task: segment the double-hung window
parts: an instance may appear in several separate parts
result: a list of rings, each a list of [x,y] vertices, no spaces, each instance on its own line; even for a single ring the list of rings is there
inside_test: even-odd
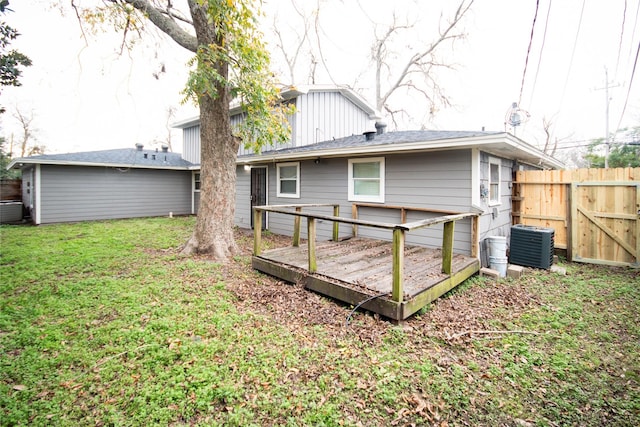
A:
[[[201,187],[201,177],[199,172],[195,172],[194,174],[193,172],[193,189],[195,192],[199,192]]]
[[[500,160],[496,158],[489,158],[489,205],[495,205],[500,204],[500,193],[501,171],[501,167]]]
[[[377,158],[349,159],[348,164],[348,201],[374,202],[384,203],[385,189],[385,162],[382,156]]]
[[[300,198],[300,166],[299,162],[294,162],[292,163],[283,163],[277,164],[277,197],[290,198]]]

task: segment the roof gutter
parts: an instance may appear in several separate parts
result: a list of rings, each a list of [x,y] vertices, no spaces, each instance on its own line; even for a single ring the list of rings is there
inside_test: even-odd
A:
[[[275,152],[268,154],[242,157],[238,158],[236,163],[240,165],[289,160],[296,160],[337,157],[391,153],[417,152],[440,151],[454,149],[482,148],[492,144],[505,143],[514,148],[514,157],[517,158],[517,151],[523,151],[530,155],[541,159],[541,163],[546,167],[564,168],[564,164],[507,133],[501,133],[484,136],[447,139],[432,141],[392,144],[383,144],[375,146],[348,147],[335,149],[326,149],[279,153]]]
[[[155,169],[172,170],[192,170],[192,166],[173,166],[151,165],[132,164],[114,163],[98,163],[73,161],[53,160],[40,160],[25,158],[17,158],[19,159],[12,160],[7,167],[7,171],[17,166],[18,170],[19,169],[26,165],[49,165],[72,166],[110,167],[117,168]]]

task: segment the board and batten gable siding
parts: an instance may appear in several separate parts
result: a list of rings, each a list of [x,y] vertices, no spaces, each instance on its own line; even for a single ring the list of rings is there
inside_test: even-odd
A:
[[[174,215],[191,214],[192,171],[182,171],[128,168],[120,170],[108,167],[63,166],[55,165],[41,165],[40,203],[40,223],[70,222],[87,220],[110,219],[168,215],[171,211]]]
[[[372,121],[368,114],[339,92],[311,92],[301,95],[297,98],[295,119],[293,124],[294,146],[302,146],[363,133],[367,131],[375,131]]]
[[[263,147],[262,151],[288,148],[306,145],[375,130],[371,119],[368,114],[339,92],[311,92],[299,95],[295,100],[295,113],[288,118],[291,129],[291,137],[289,141],[279,143]],[[183,158],[195,164],[200,164],[200,126],[197,124],[183,129]],[[245,116],[241,113],[232,115],[230,119],[232,128],[239,126]],[[245,147],[241,144],[237,155],[245,155],[254,153],[253,149]]]
[[[385,204],[467,212],[471,204],[471,158],[470,149],[429,153],[409,154],[390,154],[385,156]],[[322,158],[317,164],[312,160],[300,161],[300,198],[278,198],[276,192],[276,165],[270,163],[268,173],[270,205],[288,204],[339,203],[342,217],[351,217],[352,202],[348,200],[348,158]],[[246,218],[250,213],[249,192],[247,188],[251,174],[238,167],[238,185],[236,217],[236,225],[249,228]],[[417,244],[440,248],[442,240],[442,225],[407,233],[407,244]],[[456,252],[470,254],[471,220],[463,220],[456,223],[454,248]],[[400,222],[400,213],[396,210],[361,208],[360,219],[395,223]],[[293,216],[269,213],[268,229],[276,234],[291,235],[293,228]],[[392,232],[361,226],[358,231],[360,236],[388,240],[392,238]],[[332,224],[328,221],[317,221],[318,240],[329,240],[332,235]],[[422,212],[413,212],[408,214],[408,222],[429,218],[439,215]],[[306,212],[332,214],[331,207],[318,208],[304,208]],[[351,226],[340,225],[340,237],[351,236]],[[302,221],[301,235],[306,239],[306,220]]]

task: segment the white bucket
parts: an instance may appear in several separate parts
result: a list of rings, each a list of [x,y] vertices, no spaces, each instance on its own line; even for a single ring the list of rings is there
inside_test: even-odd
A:
[[[489,259],[490,268],[499,272],[501,278],[502,277],[506,277],[507,272],[508,260],[506,257],[498,257],[490,256]]]
[[[504,258],[506,257],[507,241],[506,237],[500,236],[491,236],[487,238],[489,257]]]

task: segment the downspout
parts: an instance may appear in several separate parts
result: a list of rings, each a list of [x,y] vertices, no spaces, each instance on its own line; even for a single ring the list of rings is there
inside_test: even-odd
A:
[[[34,223],[37,225],[41,224],[41,165],[36,163],[35,168],[34,185],[32,190],[33,194],[35,210],[35,214]]]

